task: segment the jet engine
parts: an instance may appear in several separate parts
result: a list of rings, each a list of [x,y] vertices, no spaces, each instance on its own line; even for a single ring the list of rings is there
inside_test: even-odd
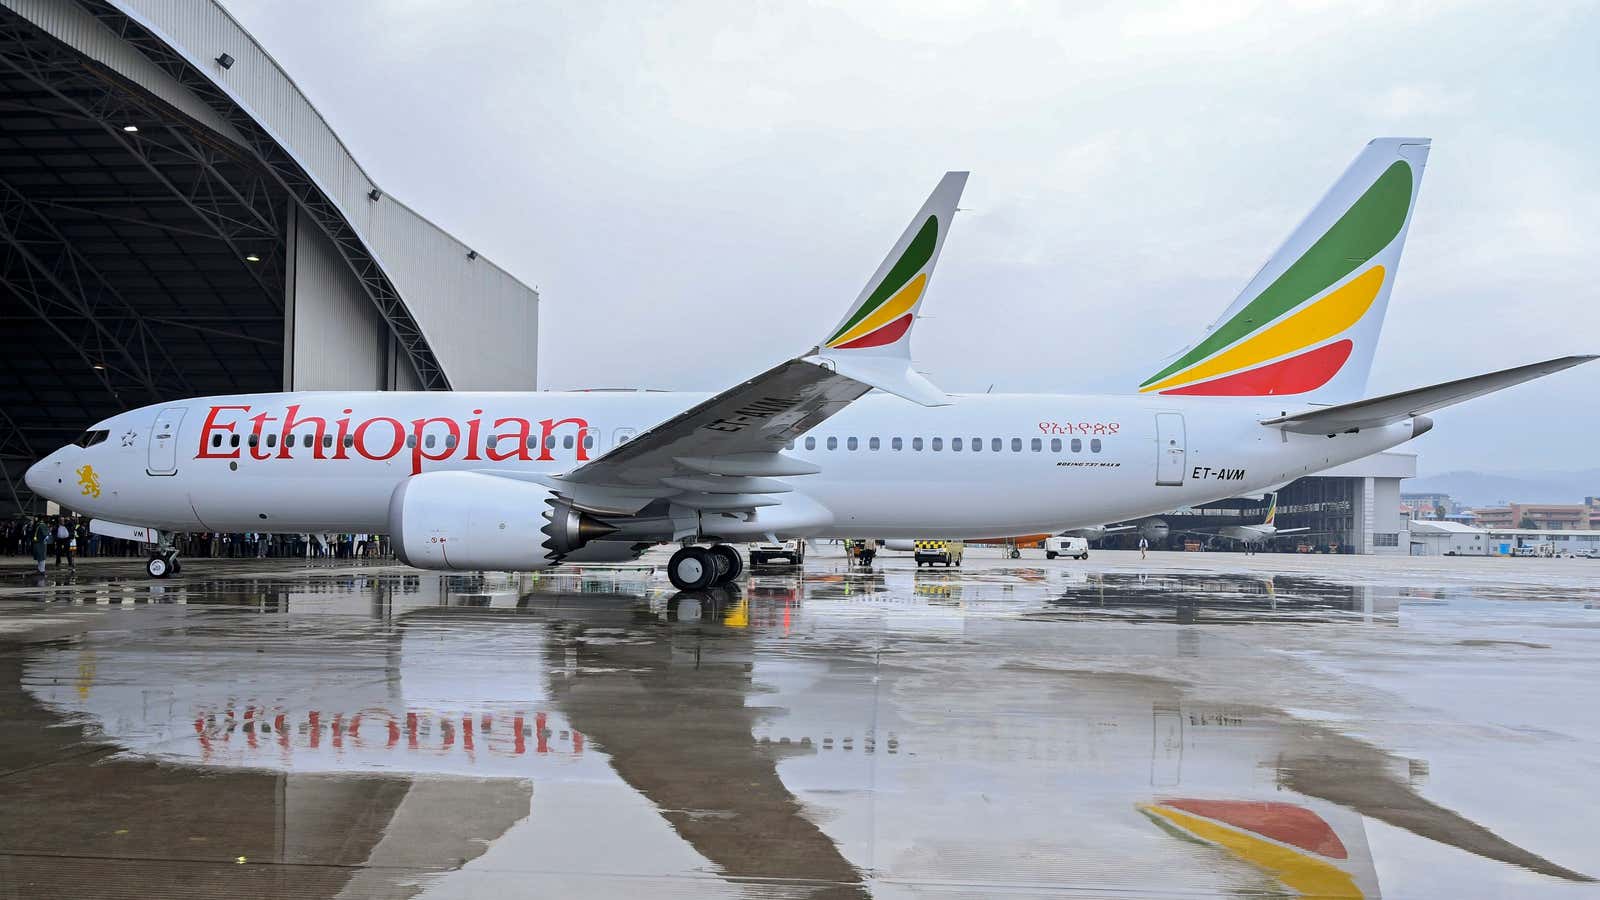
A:
[[[1156,518],[1152,518],[1142,521],[1139,525],[1139,534],[1152,544],[1157,544],[1167,540],[1170,533],[1169,525],[1164,519]]]
[[[479,570],[526,571],[551,567],[589,542],[617,529],[576,508],[551,489],[539,484],[499,476],[472,472],[434,472],[412,476],[395,489],[389,504],[389,529],[397,555],[406,564],[422,569],[465,571]]]

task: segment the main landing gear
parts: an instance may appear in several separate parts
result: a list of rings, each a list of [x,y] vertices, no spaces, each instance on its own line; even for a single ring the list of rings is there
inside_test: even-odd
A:
[[[744,566],[743,559],[737,550],[727,544],[717,544],[710,547],[688,546],[682,548],[673,555],[667,565],[668,577],[674,587],[681,591],[696,591],[731,583],[742,573]]]

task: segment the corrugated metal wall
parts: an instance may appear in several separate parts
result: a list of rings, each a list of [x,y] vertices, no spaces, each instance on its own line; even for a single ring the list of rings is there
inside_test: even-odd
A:
[[[110,0],[114,6],[168,43],[223,90],[283,146],[339,208],[401,296],[456,390],[534,389],[537,372],[537,293],[482,257],[467,259],[469,247],[436,227],[374,184],[293,82],[220,5],[210,0]],[[70,0],[0,0],[75,48],[103,62],[236,140],[237,136],[177,84]],[[236,59],[227,71],[213,61],[224,51]],[[374,186],[383,192],[378,202],[367,198]]]
[[[292,374],[286,387],[297,390],[359,390],[386,389],[393,386],[389,361],[391,338],[386,327],[356,278],[325,234],[303,216],[295,216],[293,279],[286,305],[291,304]]]

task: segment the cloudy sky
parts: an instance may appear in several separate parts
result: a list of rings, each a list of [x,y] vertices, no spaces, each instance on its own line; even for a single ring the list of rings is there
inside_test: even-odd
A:
[[[590,3],[224,0],[294,78],[381,186],[541,291],[540,387],[629,386],[716,390],[808,347],[834,323],[945,169],[974,172],[927,301],[916,344],[919,367],[949,391],[1127,392],[1204,329],[1370,137],[1429,136],[1435,141],[1369,390],[1397,390],[1570,352],[1600,352],[1600,52],[1600,6],[1593,4],[1242,2],[1127,4],[916,2],[826,3]],[[1437,415],[1437,430],[1415,443],[1424,474],[1456,469],[1558,469],[1600,466],[1600,362]]]

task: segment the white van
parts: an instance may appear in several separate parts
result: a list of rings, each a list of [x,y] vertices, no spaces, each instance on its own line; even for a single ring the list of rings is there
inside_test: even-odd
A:
[[[1070,556],[1082,560],[1088,558],[1089,551],[1087,539],[1081,537],[1067,536],[1053,536],[1045,540],[1044,545],[1047,559],[1054,559],[1060,556]]]
[[[793,565],[803,565],[805,553],[805,540],[785,540],[784,541],[751,543],[746,546],[751,567],[769,564],[776,559],[782,559]]]

